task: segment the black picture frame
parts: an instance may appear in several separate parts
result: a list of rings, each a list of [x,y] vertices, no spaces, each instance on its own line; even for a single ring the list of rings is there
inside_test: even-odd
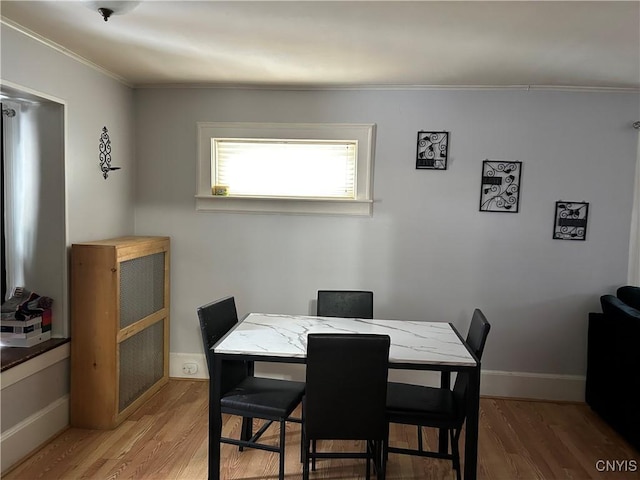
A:
[[[437,170],[447,170],[449,143],[449,132],[443,131],[418,131],[417,138],[416,169]]]
[[[579,202],[557,201],[555,205],[554,226],[553,239],[565,240],[586,241],[586,236],[588,220],[589,206],[589,202]]]
[[[483,160],[480,199],[480,211],[487,212],[519,213],[520,190],[522,166],[522,161],[492,160]]]

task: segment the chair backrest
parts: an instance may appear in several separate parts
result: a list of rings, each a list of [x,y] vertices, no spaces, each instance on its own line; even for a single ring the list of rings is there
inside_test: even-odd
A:
[[[317,294],[317,316],[354,318],[364,318],[369,319],[373,318],[373,292],[369,291],[343,290],[319,290]]]
[[[238,323],[237,312],[234,297],[230,296],[215,301],[202,306],[197,309],[203,343],[209,374],[211,375],[213,370],[212,365],[213,357],[211,349],[222,337]],[[248,376],[248,364],[243,361],[234,361],[224,360],[222,363],[221,375],[222,393],[228,391]]]
[[[306,390],[303,410],[305,434],[308,439],[386,439],[386,402],[390,338],[386,335],[364,334],[309,334],[307,348],[306,379]]]
[[[490,325],[482,311],[476,308],[473,313],[472,320],[467,334],[466,341],[467,344],[477,357],[480,360],[482,356],[488,334],[490,329]]]
[[[475,308],[465,342],[480,362],[485,346],[487,337],[490,329],[490,325],[482,311]],[[457,374],[454,386],[454,396],[456,400],[461,418],[464,419],[464,405],[468,382],[468,374],[461,372]]]

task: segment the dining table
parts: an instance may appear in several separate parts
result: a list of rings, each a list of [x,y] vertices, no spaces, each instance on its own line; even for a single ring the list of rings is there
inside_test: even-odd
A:
[[[466,407],[467,411],[464,440],[464,480],[475,480],[477,475],[478,429],[480,385],[480,361],[469,348],[453,324],[447,322],[403,320],[369,319],[259,313],[249,313],[213,346],[213,361],[209,395],[208,480],[220,480],[220,440],[222,428],[222,416],[220,408],[221,389],[220,374],[223,360],[238,360],[254,362],[306,363],[307,335],[311,333],[355,333],[382,334],[390,336],[389,369],[441,371],[441,387],[449,388],[451,372],[467,372],[469,379]],[[446,435],[440,434],[440,452],[447,448]]]

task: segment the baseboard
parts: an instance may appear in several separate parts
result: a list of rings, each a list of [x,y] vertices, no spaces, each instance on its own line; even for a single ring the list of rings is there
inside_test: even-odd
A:
[[[585,376],[552,374],[541,374],[521,372],[489,371],[483,371],[481,379],[481,394],[489,396],[502,397],[512,397],[526,399],[532,399],[557,401],[584,402],[586,380]]]
[[[585,380],[584,376],[483,370],[481,377],[481,394],[486,396],[559,401],[584,402]],[[192,354],[170,353],[170,377],[177,378],[209,378],[204,354]],[[257,362],[255,373],[271,377],[298,380],[304,380],[304,366],[296,364],[274,363],[265,363]],[[391,381],[403,382],[428,385],[438,385],[440,375],[436,372],[422,372],[403,370],[391,370],[389,376]],[[197,372],[193,374],[187,374],[182,371],[185,363],[197,364]]]
[[[69,424],[69,396],[66,395],[2,433],[0,438],[1,462],[1,470],[2,474],[66,428]]]

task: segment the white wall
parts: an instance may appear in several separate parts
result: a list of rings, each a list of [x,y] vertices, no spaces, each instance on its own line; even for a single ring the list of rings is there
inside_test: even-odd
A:
[[[60,347],[46,352],[28,361],[6,370],[2,374],[1,397],[2,395],[1,421],[2,433],[0,437],[0,461],[3,473],[27,454],[31,452],[48,439],[57,434],[69,424],[69,359],[69,342]]]
[[[44,276],[66,265],[66,249],[74,242],[103,239],[133,233],[134,229],[133,203],[135,175],[133,151],[133,93],[129,87],[66,55],[4,24],[0,24],[1,46],[0,81],[13,92],[21,90],[64,105],[64,159],[58,159],[59,145],[49,146],[51,154],[42,149],[41,162],[43,198],[48,202],[56,203],[56,213],[41,218],[36,267]],[[54,335],[69,336],[66,279],[64,274],[57,289],[44,280],[25,286],[43,295],[51,296],[54,300]],[[107,126],[111,140],[113,165],[123,167],[119,171],[111,173],[107,181],[103,178],[99,166],[99,142],[103,126]],[[41,119],[51,109],[57,115],[55,107],[45,109],[43,104],[40,115]],[[49,144],[45,132],[40,132],[42,143]],[[64,216],[64,206],[58,206],[61,201],[66,202],[66,222]]]
[[[465,333],[474,307],[481,307],[493,325],[482,366],[489,370],[581,376],[585,373],[587,313],[599,309],[599,297],[626,282],[637,134],[630,124],[639,118],[638,94],[531,90],[406,90],[352,90],[296,91],[225,89],[139,89],[135,93],[138,170],[135,233],[171,235],[172,243],[171,353],[177,354],[203,353],[195,312],[196,306],[225,295],[235,295],[240,315],[253,311],[301,314],[313,313],[313,300],[319,288],[372,289],[375,293],[375,317],[451,321]],[[375,204],[373,218],[204,213],[194,212],[197,121],[312,122],[377,123],[377,137],[374,181]],[[505,159],[524,161],[520,214],[478,212],[482,160]],[[590,201],[590,216],[586,242],[552,240],[555,201]],[[450,131],[450,165],[447,171],[416,171],[416,133],[424,128]]]
[[[58,167],[65,171],[52,171],[52,159],[44,152],[42,156],[44,177],[50,188],[57,188],[59,192],[49,192],[45,198],[57,202],[66,196],[66,221],[63,215],[42,219],[36,267],[45,276],[68,262],[67,248],[75,242],[108,238],[134,233],[133,187],[135,182],[133,112],[133,93],[129,87],[5,25],[0,23],[0,81],[3,85],[54,100],[64,105],[65,132],[64,165],[56,159]],[[28,372],[14,388],[18,399],[28,393],[49,392],[48,396],[38,395],[39,402],[18,403],[3,391],[1,408],[3,419],[11,418],[11,428],[2,430],[2,467],[4,471],[68,424],[68,393],[69,373],[68,344],[56,349],[56,375],[53,379],[42,356],[19,365]],[[123,167],[104,181],[99,166],[99,141],[103,126],[107,126],[111,138],[113,165]],[[68,302],[67,278],[62,278],[58,286],[61,298],[54,296],[54,301],[64,317],[68,316],[68,309],[59,306]],[[54,322],[64,325],[55,331],[67,332],[68,318],[55,318]],[[19,368],[15,367],[2,374],[4,387],[6,375]],[[46,282],[31,288],[45,288]],[[56,234],[47,236],[47,229]]]
[[[9,85],[59,100],[66,105],[65,173],[66,181],[68,243],[108,238],[133,233],[133,189],[135,178],[133,150],[134,134],[133,128],[132,91],[129,87],[21,33],[2,23],[0,30],[1,49],[0,80]],[[124,167],[119,171],[112,173],[107,180],[103,179],[99,166],[99,141],[103,126],[107,126],[111,138],[113,165]]]

